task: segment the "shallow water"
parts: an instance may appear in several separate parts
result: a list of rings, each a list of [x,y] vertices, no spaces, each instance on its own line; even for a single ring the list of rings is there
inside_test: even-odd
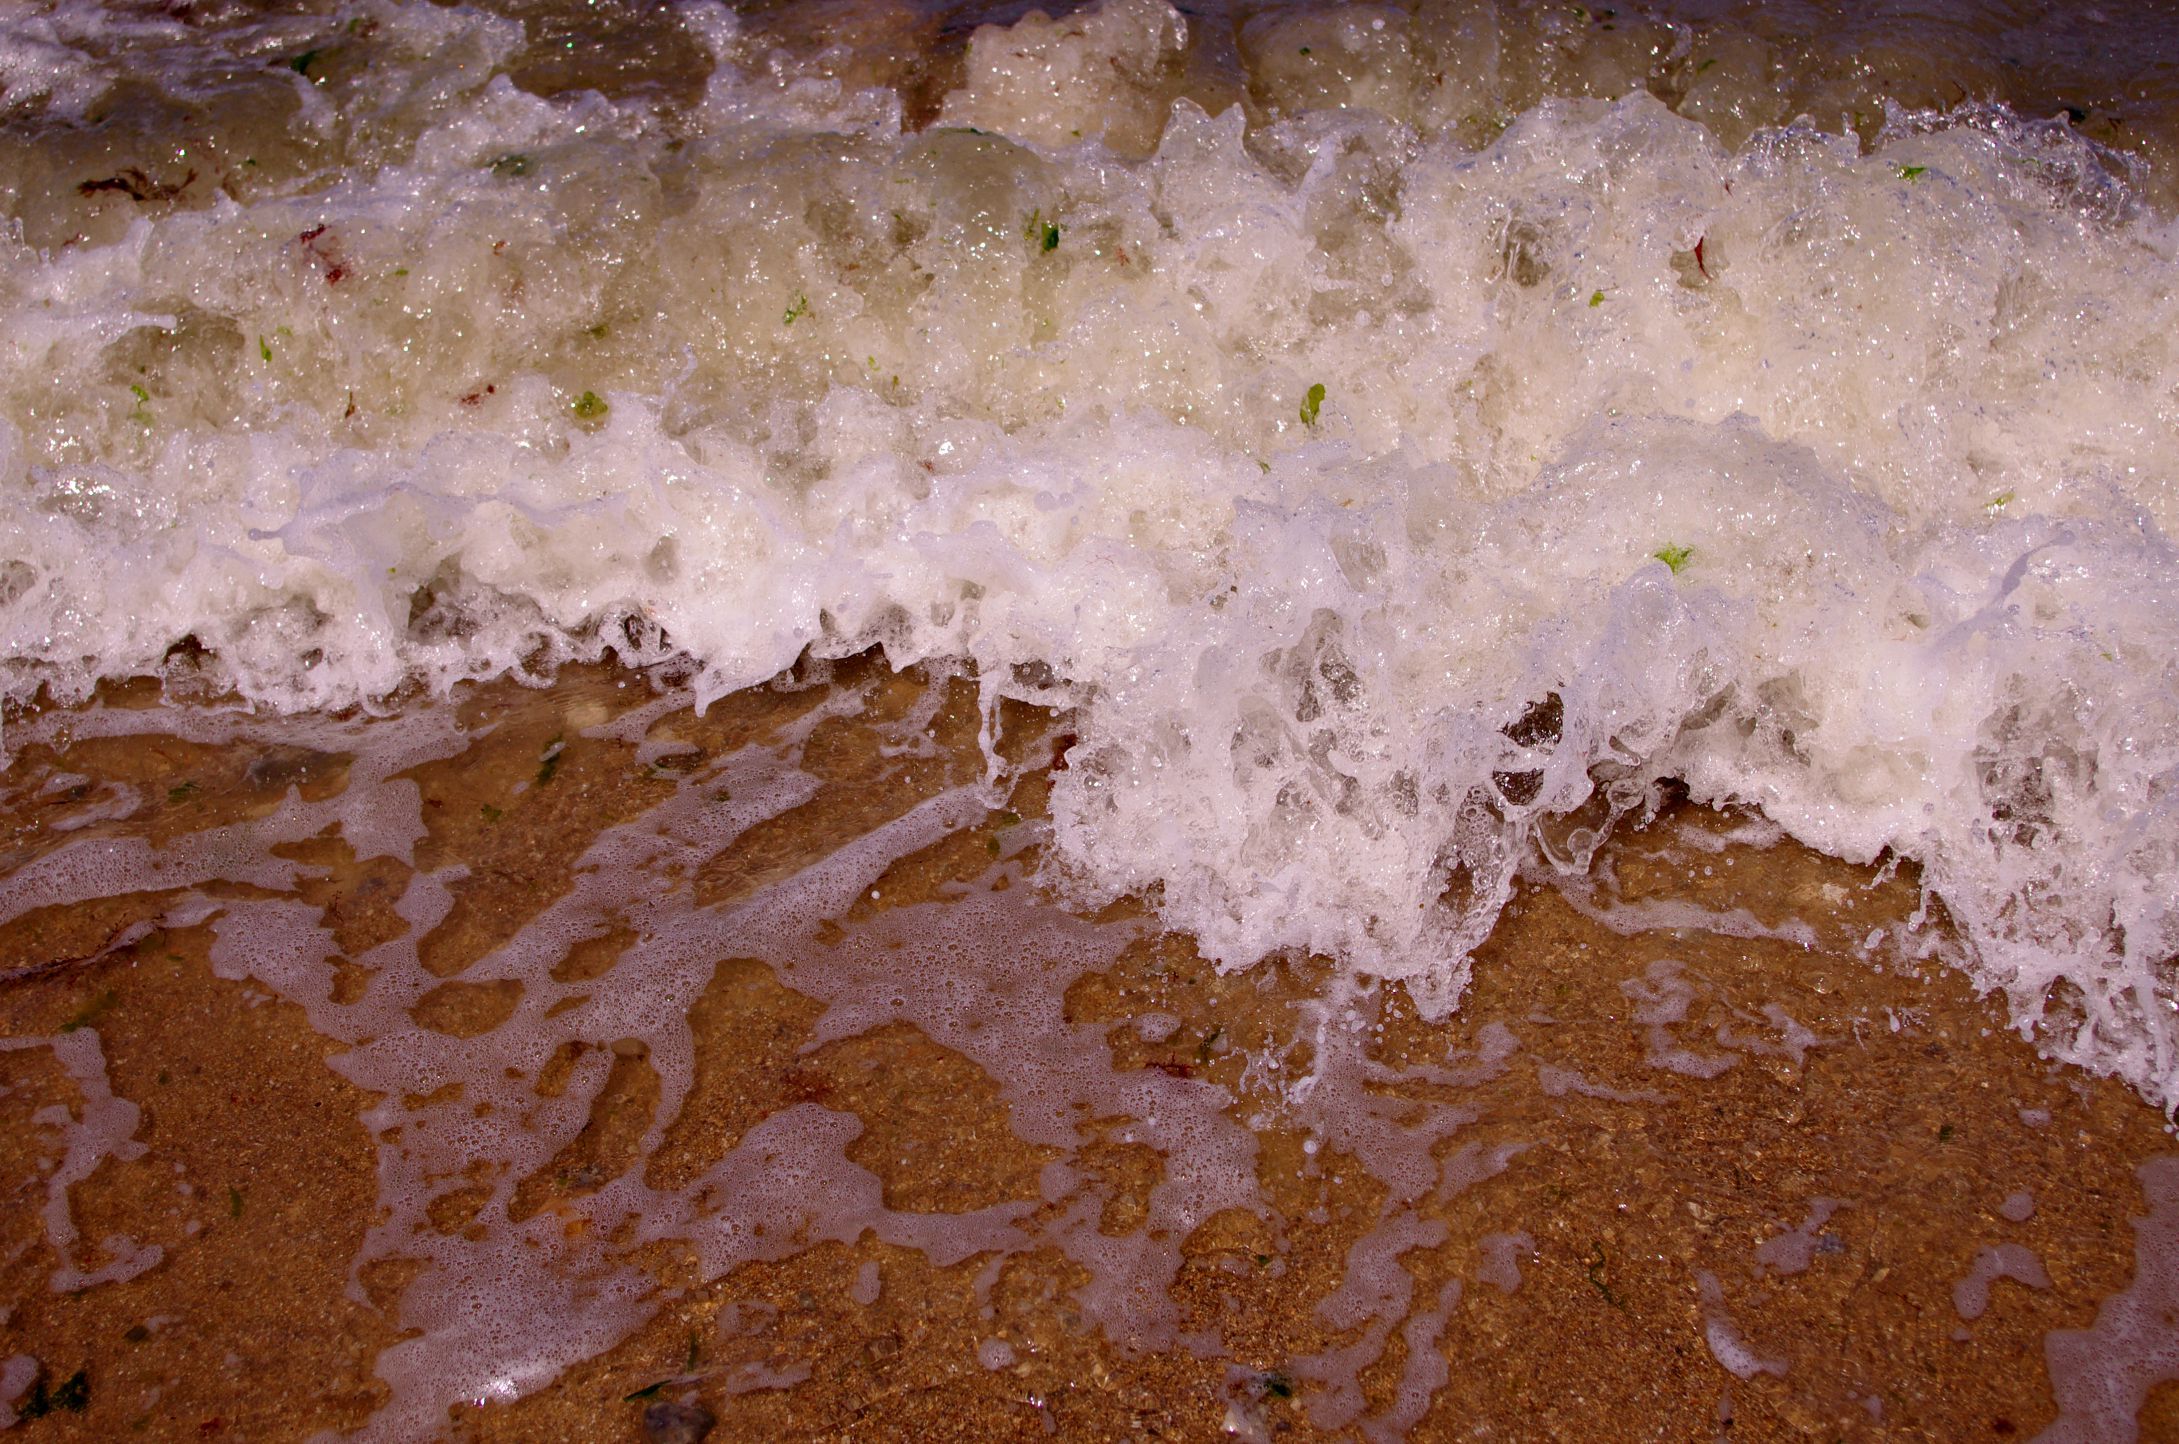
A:
[[[1739,1436],[2025,1433],[2091,1438],[2167,1428],[2175,1186],[2159,1117],[2125,1089],[2037,1059],[1945,964],[1959,946],[1907,877],[1820,859],[1757,818],[1668,804],[1656,824],[1612,841],[1578,882],[1540,868],[1477,957],[1477,987],[1450,1022],[1421,1019],[1408,993],[1295,957],[1224,975],[1132,905],[1084,918],[1028,883],[1049,843],[1055,720],[1009,707],[1000,739],[1009,789],[985,787],[974,687],[858,663],[734,695],[697,716],[666,679],[575,670],[543,692],[503,685],[391,718],[263,720],[129,697],[27,719],[6,776],[0,1143],[19,1193],[0,1284],[20,1354],[52,1390],[86,1370],[85,1437],[187,1437],[210,1421],[250,1437],[586,1439],[633,1428],[647,1401],[701,1403],[729,1437],[1038,1437],[1156,1429],[1183,1437],[1598,1437],[1687,1438],[1730,1416]]]
[[[1262,1216],[1256,1118],[1060,1019],[1062,999],[1168,928],[1205,959],[1318,1020],[1246,1066],[1294,1129],[1334,1140],[1379,1188],[1326,1318],[1362,1331],[1294,1377],[1315,1425],[1397,1435],[1450,1386],[1421,1365],[1456,1309],[1398,1267],[1463,1189],[1431,1150],[1476,1122],[1431,1071],[1387,1075],[1343,1036],[1394,1006],[1467,1034],[1512,902],[1544,890],[1625,945],[1601,981],[1640,1024],[1641,1066],[1688,1078],[1808,1047],[1781,987],[1805,949],[1966,976],[2041,1053],[2179,1101],[2179,680],[2179,257],[2179,22],[2165,5],[2050,12],[2011,6],[1196,7],[1118,0],[1052,21],[1020,7],[62,3],[1,17],[0,679],[17,835],[0,886],[30,968],[137,956],[136,924],[212,930],[204,963],[298,1004],[368,1106],[381,1208],[352,1263],[423,1334],[379,1353],[372,1428],[405,1437],[455,1397],[513,1399],[631,1338],[663,1305],[628,1249],[688,1247],[713,1286],[773,1247],[719,1234],[718,1196],[771,1198],[798,1167],[840,1198],[799,1225],[925,1255],[1064,1256],[1082,1329],[1166,1353],[1225,1347],[1175,1313],[1186,1243],[1224,1211]],[[870,1200],[836,1121],[797,1112],[660,1183],[674,1119],[706,1116],[690,1023],[722,957],[760,958],[819,1048],[898,1025],[989,1080],[1025,1163],[1014,1196],[930,1214]],[[1876,866],[1813,901],[1704,903],[1693,853],[1657,899],[1627,895],[1615,838],[1692,804],[1721,809],[1744,849]],[[423,814],[413,779],[498,735],[433,699],[611,658],[667,690],[636,723],[566,682],[507,717],[560,720]],[[1686,1037],[1671,1030],[1704,993],[1639,943],[1659,931],[1758,944],[1776,974]],[[1074,1106],[1128,1123],[1164,1177],[1105,1239]],[[991,846],[946,896],[865,918],[833,884],[942,847]],[[633,749],[596,816],[501,828],[594,746]],[[1683,1271],[1711,1357],[1743,1381],[1781,1378],[1729,1320],[1730,1270]],[[951,936],[889,1013],[870,958]],[[604,1110],[643,1112],[615,1158],[553,1162]],[[805,729],[690,744],[787,696]],[[139,715],[91,699],[131,677],[199,708]],[[919,674],[777,689],[872,651]],[[1019,978],[990,942],[1034,930],[1048,968]],[[1649,1102],[1646,1083],[1591,1093],[1539,1067],[1543,1096]],[[805,805],[845,757],[882,760],[813,813]],[[1867,919],[1851,898],[1875,878],[1912,896]],[[1373,1088],[1429,1094],[1380,1130]],[[70,758],[149,748],[133,779]],[[598,1176],[551,1213],[535,1179]],[[833,981],[786,980],[805,935]],[[1027,786],[1035,823],[978,822]],[[442,1228],[457,1193],[497,1223]]]

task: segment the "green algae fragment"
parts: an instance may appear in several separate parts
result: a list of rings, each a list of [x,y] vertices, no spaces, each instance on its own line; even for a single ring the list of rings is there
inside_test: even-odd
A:
[[[1601,288],[1594,291],[1588,301],[1588,306],[1594,308],[1602,305],[1605,298],[1605,293]]]
[[[806,295],[798,295],[795,301],[785,312],[783,318],[783,324],[791,325],[797,320],[809,314],[810,308],[808,299]]]
[[[1321,406],[1326,396],[1326,387],[1321,383],[1314,383],[1309,387],[1299,410],[1299,417],[1303,424],[1312,427],[1317,424]]]
[[[597,420],[605,416],[609,411],[609,404],[593,392],[586,390],[572,405],[573,412],[577,419],[587,422]]]
[[[1651,554],[1655,559],[1664,563],[1673,574],[1677,575],[1687,566],[1693,554],[1693,548],[1674,543],[1669,543]]]
[[[1592,1257],[1585,1262],[1585,1271],[1591,1283],[1611,1306],[1625,1311],[1625,1305],[1613,1292],[1602,1276],[1608,1262],[1601,1240],[1592,1240]]]

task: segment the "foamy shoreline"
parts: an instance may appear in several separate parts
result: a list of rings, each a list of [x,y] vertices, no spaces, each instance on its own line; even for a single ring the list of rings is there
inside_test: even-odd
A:
[[[1083,742],[1055,805],[1057,855],[1087,899],[1146,893],[1225,964],[1296,946],[1409,980],[1442,1011],[1538,833],[1597,797],[1622,811],[1674,776],[1704,801],[1754,803],[1804,842],[1843,857],[1917,859],[1972,941],[1974,969],[2048,1049],[2169,1103],[2179,1082],[2168,869],[2179,848],[2179,575],[2173,234],[2089,125],[1965,102],[1762,128],[1763,105],[1815,104],[1828,61],[1755,25],[1612,17],[1305,10],[1194,25],[1150,0],[982,33],[936,73],[852,10],[792,38],[703,5],[679,9],[675,76],[709,55],[700,100],[632,86],[525,92],[523,24],[484,12],[388,3],[324,32],[293,16],[191,34],[161,21],[46,16],[13,30],[27,133],[95,113],[127,56],[178,97],[226,84],[264,101],[277,135],[224,108],[218,138],[179,147],[199,189],[126,167],[57,195],[82,229],[27,231],[4,303],[14,341],[0,383],[8,695],[80,699],[99,677],[157,673],[183,654],[256,703],[303,709],[597,657],[695,656],[703,698],[761,682],[804,654],[966,659],[998,699],[1077,706]],[[1966,27],[1947,65],[2010,45]]]
[[[1474,1422],[1519,1436],[2127,1437],[2172,1431],[2178,1191],[2166,1116],[2179,1094],[2179,241],[2176,18],[1729,8],[1096,4],[1054,19],[861,2],[739,14],[717,4],[159,8],[70,0],[0,16],[0,1174],[21,1181],[0,1223],[1,1408],[104,1437],[538,1438],[883,1435],[1449,1439]]]
[[[11,862],[0,884],[0,955],[22,965],[0,990],[0,1156],[26,1181],[65,1153],[75,1184],[12,1216],[26,1233],[0,1284],[48,1400],[83,1368],[86,1429],[185,1434],[212,1417],[257,1435],[481,1438],[598,1437],[664,1401],[773,1438],[833,1434],[900,1389],[930,1437],[976,1439],[1048,1416],[1064,1434],[1141,1427],[1437,1439],[1461,1419],[1591,1436],[1634,1410],[1663,1438],[1730,1414],[1738,1432],[2077,1428],[2117,1438],[2165,1373],[2152,1315],[2170,1280],[2168,1142],[2157,1115],[2121,1087],[2040,1062],[1953,973],[1911,878],[1816,857],[1756,821],[1676,805],[1652,828],[1621,827],[1579,889],[1527,885],[1482,948],[1460,1013],[1427,1023],[1401,986],[1359,983],[1322,958],[1223,973],[1130,906],[1085,919],[1029,885],[1048,837],[1050,723],[1011,708],[1000,738],[1014,792],[985,791],[975,691],[862,663],[724,699],[701,717],[633,674],[575,669],[542,691],[501,684],[384,719],[255,719],[113,697],[107,709],[42,714],[0,784]]]

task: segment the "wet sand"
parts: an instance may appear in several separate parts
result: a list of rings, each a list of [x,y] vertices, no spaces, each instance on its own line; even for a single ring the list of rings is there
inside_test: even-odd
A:
[[[462,687],[451,705],[411,696],[386,723],[234,721],[208,701],[170,707],[145,683],[105,689],[91,711],[8,714],[0,819],[0,1419],[20,1439],[274,1440],[359,1430],[448,1439],[2003,1439],[2036,1437],[2061,1411],[2047,1339],[2087,1327],[2136,1277],[2145,1168],[2179,1157],[2166,1121],[2123,1086],[2044,1061],[1947,960],[1959,953],[1909,867],[1855,868],[1666,795],[1577,881],[1534,868],[1482,950],[1457,1013],[1426,1020],[1399,985],[1349,992],[1331,963],[1287,957],[1223,975],[1131,901],[1086,920],[1037,890],[1046,795],[1069,722],[1009,705],[998,738],[1007,788],[963,808],[985,767],[971,685],[889,673],[869,659],[615,729],[671,677],[570,666],[550,688]],[[1703,6],[1682,35],[1656,14],[1508,9],[1489,132],[1544,96],[1649,94],[1733,144],[1802,113],[1873,142],[1885,109],[1996,101],[2120,151],[2137,200],[2162,215],[2179,207],[2179,30],[2163,1],[2029,17],[2009,6]],[[375,22],[300,4],[290,51],[241,46],[217,116],[146,85],[99,115],[0,133],[0,165],[29,246],[104,246],[139,220],[273,196],[426,126],[428,105],[317,149],[294,140],[295,78],[345,98],[395,53]],[[584,1290],[614,1269],[643,1282],[629,1325],[500,1398],[442,1401],[423,1425],[387,1425],[433,1272],[506,1240],[551,1237]],[[597,852],[609,833],[743,806],[743,776],[799,793],[656,874],[689,929],[778,895],[951,797],[953,810],[810,931],[716,953],[644,1028],[589,1026],[590,1009],[654,989],[642,928],[611,916],[555,953],[537,941],[553,908],[646,876]],[[750,73],[894,88],[910,130],[938,125],[977,21],[1017,19],[1028,5],[842,3],[741,6]],[[1438,34],[1421,27],[1409,94],[1377,93],[1370,65],[1314,40],[1311,16],[1207,4],[1147,97],[1244,108],[1252,126],[1322,106],[1436,104]],[[668,127],[690,126],[716,61],[668,12],[615,0],[499,4],[528,28],[503,70],[526,93],[656,97]],[[463,1084],[575,1114],[531,1163],[488,1149],[435,1175],[411,1236],[396,1177],[421,1124],[464,1104]],[[1168,1231],[1185,1158],[1125,1098],[1203,1109],[1253,1150],[1234,1205]],[[425,977],[395,1021],[469,1071],[439,1090],[364,1087],[373,1036],[328,1030],[384,991],[401,952]],[[647,386],[667,346],[603,310],[543,361],[575,394]],[[778,1172],[779,1200],[703,1190],[766,1139],[813,1120],[853,1120],[812,1177]],[[393,394],[356,393],[330,361],[294,376],[331,432],[393,436]],[[414,845],[336,825],[289,836],[283,820],[413,785]],[[945,1023],[943,975],[894,992],[868,962],[890,949],[950,957],[986,1012]],[[709,326],[721,405],[800,314],[763,300],[761,347]],[[459,742],[369,780],[365,742],[451,714]],[[499,1064],[544,994],[575,1034],[527,1074]],[[448,370],[415,383],[425,409],[466,417],[506,374]],[[181,385],[108,408],[122,438],[187,424]],[[1031,1118],[1055,1049],[1084,1044],[1059,1133]],[[667,1206],[784,1229],[706,1253]],[[2140,1438],[2179,1439],[2179,1384],[2157,1384],[2137,1411]],[[362,294],[309,240],[296,223],[309,296]],[[187,337],[273,365],[268,337],[238,322]],[[537,1335],[560,1324],[529,1282],[508,1283]],[[84,885],[100,848],[134,848],[110,889]],[[287,919],[250,966],[239,918]],[[25,880],[67,857],[85,861],[43,902]],[[193,635],[164,662],[177,697],[202,646]],[[520,1131],[479,1101],[473,1118],[499,1144]],[[188,166],[173,138],[243,162]],[[1155,141],[1146,124],[1107,137],[1124,154]],[[236,365],[198,363],[215,402]],[[421,574],[412,624],[442,617]],[[190,19],[247,27],[260,6]],[[638,277],[635,296],[703,294]]]
[[[1393,1248],[1412,1294],[1345,1328],[1335,1298],[1357,1243],[1390,1216],[1387,1183],[1334,1145],[1311,1153],[1290,1104],[1314,1057],[1300,1005],[1332,986],[1328,964],[1286,959],[1222,977],[1178,937],[1147,931],[1064,990],[1067,1023],[1105,1030],[1113,1070],[1220,1084],[1257,1140],[1259,1212],[1224,1210],[1187,1234],[1170,1296],[1184,1335],[1216,1329],[1222,1353],[1124,1347],[1084,1319],[1081,1266],[1050,1245],[950,1263],[865,1232],[708,1275],[687,1247],[626,1244],[660,1293],[648,1323],[519,1400],[453,1406],[444,1437],[517,1440],[647,1438],[646,1408],[681,1401],[715,1419],[709,1438],[1334,1438],[1386,1430],[1414,1348],[1448,1364],[1410,1438],[2031,1438],[2055,1417],[2043,1336],[2085,1326],[2133,1278],[2140,1163],[2175,1151],[2158,1114],[2121,1086],[2041,1061],[1955,970],[1895,946],[1921,901],[1910,869],[1857,869],[1788,844],[1747,846],[1746,820],[1668,802],[1659,819],[1610,842],[1583,896],[1529,882],[1482,951],[1458,1014],[1426,1023],[1396,986],[1363,998],[1370,1107],[1396,1128],[1434,1108],[1435,1157],[1492,1158],[1411,1207],[1414,1245]],[[0,929],[0,1037],[97,1040],[113,1095],[139,1106],[135,1158],[108,1157],[65,1193],[77,1269],[95,1270],[109,1235],[164,1250],[162,1261],[129,1279],[58,1291],[47,1179],[63,1158],[56,1119],[85,1113],[86,1095],[51,1045],[0,1051],[0,1353],[35,1358],[44,1412],[21,1438],[286,1439],[362,1426],[388,1396],[373,1364],[399,1336],[399,1298],[421,1265],[386,1258],[351,1273],[379,1205],[368,1096],[334,1069],[343,1047],[267,986],[214,973],[215,916],[171,926],[180,887],[22,912]],[[458,981],[574,883],[577,861],[604,828],[656,808],[690,774],[855,692],[861,713],[824,717],[802,743],[801,766],[822,785],[683,880],[695,908],[728,908],[979,773],[973,688],[956,681],[922,722],[929,687],[863,662],[816,688],[755,691],[651,722],[649,762],[634,741],[588,735],[653,692],[632,674],[571,670],[552,689],[472,688],[458,702],[467,748],[413,769],[427,829],[414,868],[469,867],[453,913],[420,941],[418,961],[447,982],[415,1005],[418,1025],[457,1039],[488,1039],[513,1004],[505,985]],[[877,1177],[894,1215],[1056,1210],[1038,1181],[1062,1150],[1021,1137],[1003,1078],[899,1019],[810,1045],[827,985],[805,973],[903,909],[1024,883],[1061,720],[1021,712],[1001,732],[1022,770],[1005,803],[896,860],[793,966],[723,956],[687,1017],[696,1052],[689,1098],[645,1157],[661,1087],[641,1043],[591,1039],[615,1057],[579,1134],[516,1188],[513,1213],[562,1215],[573,1237],[596,1190],[637,1167],[660,1189],[697,1176],[781,1110],[812,1102],[861,1120],[847,1155]],[[0,878],[86,840],[141,838],[168,852],[349,785],[350,758],[302,746],[122,736],[26,746],[16,718],[0,804]],[[413,869],[328,836],[282,849],[338,955],[336,993],[362,994],[361,955],[410,927],[393,907]],[[1095,1181],[1103,1236],[1134,1236],[1173,1163],[1110,1117],[1085,1120],[1068,1166]],[[1635,907],[1674,899],[1778,933],[1806,923],[1816,944],[1685,927],[1625,931]],[[2002,1244],[2030,1250],[2050,1286],[1997,1279],[1970,1320],[1977,1254]],[[609,990],[622,935],[571,949],[552,977]],[[448,1239],[476,1229],[484,1187],[435,1202],[431,1222]],[[2179,1388],[2162,1385],[2140,1412],[2142,1438],[2179,1438]],[[1381,1338],[1344,1423],[1336,1357]],[[1063,912],[1043,901],[1006,912],[1026,954]],[[261,884],[208,882],[200,897],[263,900]],[[1661,998],[1684,983],[1684,1020],[1652,1025]],[[1656,1066],[1678,1048],[1715,1077]],[[901,754],[903,724],[939,745]],[[123,689],[106,706],[157,705]]]

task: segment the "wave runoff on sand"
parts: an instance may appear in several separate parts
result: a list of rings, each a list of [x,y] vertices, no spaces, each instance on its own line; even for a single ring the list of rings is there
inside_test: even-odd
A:
[[[341,799],[304,799],[223,851],[63,847],[0,883],[8,914],[134,890],[297,885],[289,848],[336,827],[359,857],[413,855],[424,827],[407,770],[459,752],[430,697],[606,658],[671,674],[657,709],[597,723],[678,791],[594,847],[583,882],[488,967],[530,988],[461,1106],[525,1110],[574,1026],[535,974],[582,940],[631,926],[620,1008],[685,1014],[714,961],[829,918],[891,862],[1006,799],[1032,718],[1063,714],[1035,878],[1086,911],[1133,899],[1227,970],[1313,954],[1451,1014],[1525,867],[1580,881],[1619,819],[1652,815],[1666,784],[1840,860],[1910,864],[1960,940],[1948,953],[2042,1051],[2179,1106],[2179,239],[2163,157],[2179,98],[2133,82],[2171,52],[2162,21],[2126,56],[2080,60],[2060,33],[1996,10],[1851,25],[1782,7],[1273,6],[1183,14],[1156,0],[1111,0],[1061,18],[861,4],[738,13],[725,7],[164,6],[67,0],[0,17],[0,652],[6,749],[164,728],[362,759]],[[807,800],[802,742],[677,772],[658,719],[871,650],[935,679],[882,744],[911,756],[951,688],[968,688],[972,769],[761,907],[639,920],[657,879],[696,875],[746,830]],[[317,918],[297,903],[229,902],[215,960],[303,1002],[392,1127],[448,1129],[515,1180],[552,1159],[558,1122],[507,1137],[412,1101],[455,1077],[445,1034],[402,1021],[436,983],[417,945],[455,906],[446,881],[418,872],[368,997],[340,997]],[[388,1354],[396,1435],[457,1397],[518,1393],[625,1334],[649,1306],[632,1274],[597,1271],[555,1303],[556,1339],[506,1342],[505,1277],[536,1266],[536,1229],[509,1224],[486,1257],[446,1241],[409,1309],[431,1333]],[[1047,1146],[1073,1135],[1059,1100],[1093,1096],[1193,1163],[1157,1203],[1173,1236],[1253,1196],[1235,1184],[1247,1134],[1175,1081],[1066,1083],[1076,1039],[1052,1037],[1054,1079],[1020,1084],[1016,1125]],[[629,1181],[592,1223],[700,1246],[715,1272],[770,1246],[704,1234],[701,1179],[673,1195]],[[1056,1228],[1116,1290],[1088,1310],[1113,1337],[1177,1338],[1136,1287],[1177,1267]],[[372,1251],[398,1253],[461,1166],[420,1146],[387,1161]],[[829,1133],[788,1120],[718,1188],[792,1191],[824,1182]],[[1004,1208],[934,1233],[846,1202],[840,1216],[954,1258],[1018,1237]],[[143,677],[218,706],[191,721],[67,709]],[[1384,1173],[1426,1194],[1446,1127],[1378,1139]],[[655,1018],[583,1019],[592,1035],[636,1034],[687,1081]],[[2099,110],[2046,103],[2087,65],[2116,98]],[[948,1028],[944,979],[889,1013]],[[1118,945],[1089,931],[1057,946],[1080,974]],[[1669,971],[1640,985],[1660,1031],[1683,984]],[[1320,1069],[1366,1068],[1320,1039]],[[596,1054],[571,1099],[607,1086]]]

